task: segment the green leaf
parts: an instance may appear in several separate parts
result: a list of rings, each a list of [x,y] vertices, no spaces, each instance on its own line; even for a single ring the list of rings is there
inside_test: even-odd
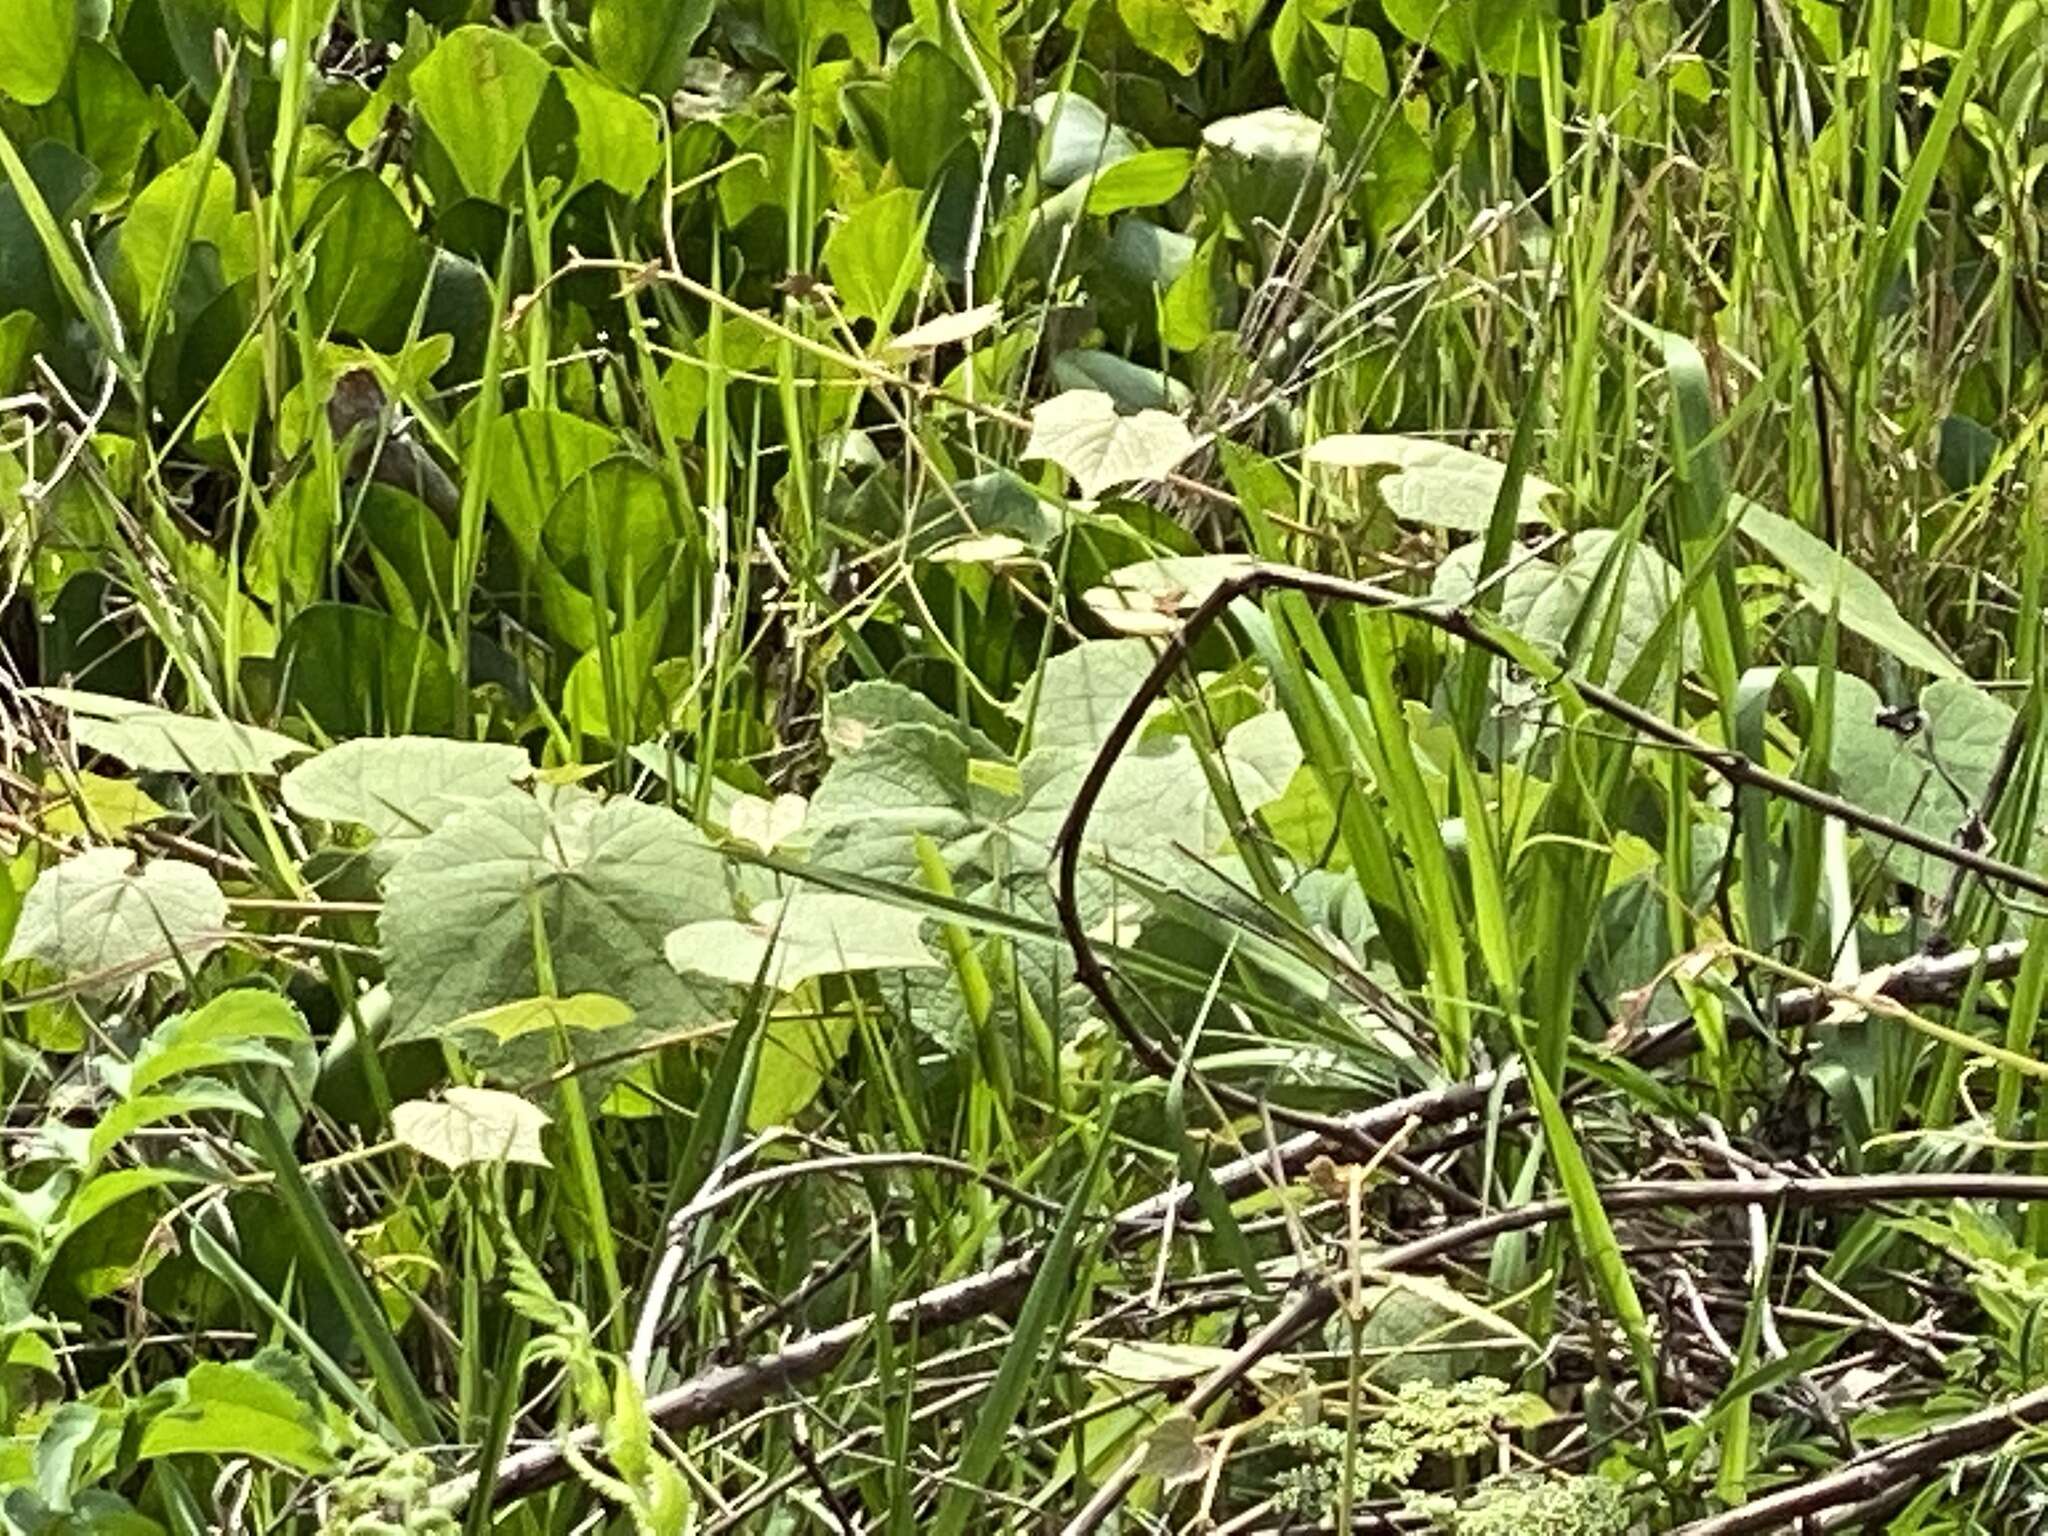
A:
[[[469,24],[449,33],[412,73],[410,83],[417,109],[447,154],[465,188],[476,197],[494,202],[520,157],[526,136],[553,72],[538,53],[507,31]],[[637,4],[633,8],[644,11],[655,8]]]
[[[1191,741],[1175,735],[1119,758],[1103,786],[1087,831],[1087,853],[1168,881],[1185,883],[1198,860],[1223,849],[1232,830]],[[1032,751],[1021,766],[1024,803],[1008,820],[1014,846],[1011,856],[1022,868],[1043,861],[1093,759],[1095,749],[1053,748]],[[1285,715],[1259,715],[1232,730],[1224,741],[1222,766],[1247,814],[1280,798],[1302,761],[1301,748]]]
[[[1422,439],[1380,434],[1345,434],[1322,437],[1304,449],[1303,463],[1320,468],[1360,472],[1391,515],[1403,521],[1471,533],[1484,533],[1507,472],[1504,463],[1449,444]],[[1556,486],[1533,475],[1524,478],[1520,503],[1522,522],[1547,523],[1546,498],[1559,493]]]
[[[814,835],[813,858],[818,862],[908,884],[916,879],[915,838],[921,834],[937,845],[950,868],[976,855],[1005,807],[1003,799],[977,787],[971,778],[969,746],[941,726],[910,721],[878,725],[861,722],[837,723],[828,714],[828,730],[836,730],[842,743],[856,738],[859,745],[836,762],[813,797],[807,825]]]
[[[1050,658],[1011,709],[1023,719],[1026,704],[1035,704],[1035,713],[1030,714],[1032,747],[1098,747],[1156,661],[1154,647],[1137,638],[1089,641]]]
[[[887,322],[894,314],[923,264],[921,196],[910,188],[901,188],[881,194],[862,204],[830,233],[823,249],[823,263],[848,317]]]
[[[495,419],[489,429],[487,490],[494,510],[521,556],[531,563],[539,551],[543,530],[565,487],[593,466],[623,449],[622,439],[608,429],[568,412],[529,407]]]
[[[888,136],[892,162],[906,185],[922,188],[932,184],[952,152],[970,136],[969,116],[978,102],[972,77],[938,45],[921,39],[908,48],[894,66],[888,95]]]
[[[1203,142],[1210,155],[1227,208],[1241,227],[1263,223],[1279,228],[1304,225],[1316,216],[1326,188],[1330,158],[1325,127],[1318,119],[1282,106],[1211,122],[1203,131]]]
[[[1160,60],[1181,75],[1191,75],[1200,65],[1203,48],[1203,36],[1190,15],[1185,0],[1117,0],[1118,15],[1131,39],[1140,49]]]
[[[1100,107],[1085,97],[1071,91],[1044,93],[1031,103],[1031,113],[1045,134],[1040,147],[1042,182],[1051,189],[1060,190],[1139,152],[1137,143],[1124,130],[1111,124]]]
[[[663,626],[656,610],[662,580],[677,547],[680,521],[668,479],[641,459],[622,455],[601,462],[566,485],[550,511],[543,532],[539,573],[543,609],[557,638],[578,650],[588,650],[602,637],[623,632],[629,619],[648,622],[654,632],[645,637],[650,664]]]
[[[828,1072],[842,1058],[853,1031],[853,1018],[842,1012],[819,1019],[806,1010],[803,1014],[772,1017],[762,1035],[752,1094],[748,1102],[747,1127],[756,1132],[787,1123],[814,1099]]]
[[[665,97],[683,86],[692,48],[710,20],[714,9],[713,0],[595,0],[590,16],[590,39],[596,63],[623,89],[634,94],[649,93]]]
[[[1023,457],[1049,460],[1075,478],[1083,497],[1094,498],[1115,487],[1162,478],[1195,451],[1197,444],[1185,424],[1176,416],[1157,410],[1142,410],[1129,415],[1119,413],[1110,395],[1097,390],[1070,390],[1036,406],[1031,413],[1032,429]]]
[[[287,627],[278,645],[287,708],[308,718],[327,737],[349,737],[403,732],[450,733],[464,717],[459,685],[442,648],[419,631],[379,609],[355,604],[322,602],[302,609]]]
[[[47,110],[50,119],[64,118],[67,135],[100,173],[94,201],[104,208],[124,199],[143,152],[156,130],[155,108],[133,71],[103,43],[82,38],[73,61],[70,88]]]
[[[257,987],[238,987],[219,994],[198,1009],[172,1017],[154,1030],[125,1067],[103,1062],[102,1069],[116,1089],[131,1098],[190,1074],[241,1065],[275,1064],[279,1058],[265,1042],[301,1043],[311,1039],[307,1024],[297,1008],[277,994]]]
[[[42,105],[56,95],[68,74],[79,30],[76,0],[9,0],[5,24],[0,26],[0,91],[28,106]]]
[[[1168,556],[1122,566],[1108,573],[1102,583],[1084,592],[1084,602],[1102,623],[1124,635],[1168,635],[1180,628],[1180,616],[1194,609],[1221,583],[1244,574],[1252,568],[1252,561],[1242,554]]]
[[[1159,370],[1135,363],[1114,353],[1095,348],[1074,348],[1062,351],[1054,361],[1051,375],[1063,391],[1097,390],[1109,395],[1121,412],[1136,412],[1145,410],[1184,411],[1193,405],[1193,395],[1186,385]],[[1154,228],[1135,218],[1119,222],[1119,231]],[[1171,282],[1171,274],[1161,271],[1146,275],[1147,284]]]
[[[222,1457],[246,1456],[306,1474],[323,1474],[335,1465],[317,1412],[271,1374],[250,1365],[206,1363],[195,1367],[177,1387],[175,1404],[154,1415],[144,1428],[137,1453],[144,1460],[179,1454],[200,1454]]]
[[[180,976],[180,961],[191,967],[220,946],[228,918],[227,899],[211,875],[199,866],[168,859],[137,866],[128,849],[97,847],[45,871],[27,893],[7,954],[7,959],[36,959],[68,979],[94,978],[87,989],[103,995],[120,991],[145,975]]]
[[[526,751],[518,746],[414,736],[362,738],[345,742],[293,767],[279,785],[285,804],[296,814],[307,819],[363,825],[380,837],[412,837],[427,834],[459,808],[509,792],[532,772]]]
[[[146,793],[137,782],[81,771],[67,780],[53,774],[45,780],[46,791],[66,797],[51,806],[42,816],[43,831],[55,836],[88,836],[101,840],[117,838],[133,828],[170,816],[171,812]]]
[[[1194,152],[1183,149],[1167,148],[1141,152],[1100,171],[1090,183],[1086,204],[1087,212],[1101,216],[1133,208],[1157,206],[1177,196],[1190,179],[1195,161]]]
[[[1159,1478],[1170,1487],[1202,1477],[1210,1463],[1210,1454],[1200,1442],[1198,1426],[1193,1416],[1183,1410],[1176,1410],[1166,1415],[1144,1442],[1142,1476]]]
[[[616,1029],[631,1021],[633,1009],[616,998],[590,991],[571,997],[537,996],[508,1003],[459,1018],[450,1027],[451,1032],[484,1031],[503,1044],[540,1031],[555,1034],[586,1030]]]
[[[306,293],[313,321],[322,330],[366,338],[383,334],[384,326],[395,324],[401,334],[426,271],[426,254],[409,217],[385,182],[368,169],[348,170],[322,188],[308,215],[308,228],[318,235],[314,271]]]
[[[644,103],[609,87],[583,71],[557,69],[556,73],[577,119],[576,160],[578,184],[599,182],[633,199],[644,192],[661,164],[660,125]]]
[[[218,259],[221,282],[230,287],[255,270],[255,217],[238,209],[235,176],[224,161],[197,151],[160,172],[134,199],[117,233],[117,259],[108,285],[127,310],[146,323],[157,320],[173,299],[174,277],[200,245],[211,247]]]
[[[2015,720],[2012,708],[1965,680],[1944,680],[1929,685],[1919,697],[1919,719],[1902,730],[1879,720],[1889,718],[1875,689],[1851,674],[1835,677],[1835,709],[1829,766],[1843,797],[1867,810],[1947,841],[1965,829],[1985,799]],[[1924,892],[1941,892],[1947,885],[1953,868],[1947,862],[1866,833],[1864,841],[1895,878]],[[2028,865],[2033,856],[2032,848],[2010,848],[2002,856]]]
[[[116,697],[63,688],[28,689],[29,695],[70,711],[73,739],[84,749],[114,757],[131,768],[146,772],[230,775],[272,773],[281,760],[310,750],[302,743],[270,731],[216,719],[187,715]]]
[[[1188,0],[1187,7],[1190,18],[1203,32],[1233,43],[1241,43],[1249,39],[1269,0]]]
[[[730,914],[722,858],[678,815],[631,799],[601,801],[583,791],[559,790],[533,796],[503,796],[461,809],[412,846],[388,878],[380,927],[393,1003],[391,1040],[434,1039],[462,1017],[553,990],[568,997],[591,991],[619,998],[634,1010],[635,1020],[621,1029],[578,1032],[571,1044],[596,1055],[629,1048],[644,1038],[709,1021],[723,1012],[724,989],[682,980],[663,957],[666,936],[683,921]],[[535,958],[535,904],[554,971],[554,987],[542,988]],[[518,1061],[544,1067],[546,1053],[529,1051]],[[499,1050],[517,1052],[526,1041]]]
[[[1741,534],[1755,542],[1798,581],[1803,600],[1824,617],[1838,604],[1841,624],[1911,666],[1939,678],[1962,679],[1965,673],[1936,644],[1907,621],[1875,579],[1811,532],[1745,498],[1730,497]]]
[[[1625,557],[1615,556],[1618,569],[1607,586],[1601,586],[1617,534],[1597,528],[1572,537],[1561,565],[1527,557],[1517,559],[1499,586],[1498,621],[1558,660],[1572,663],[1595,682],[1624,678],[1647,647],[1653,644],[1683,585],[1679,573],[1651,547],[1636,542]],[[1463,544],[1440,563],[1431,583],[1431,598],[1450,606],[1464,606],[1472,600],[1483,553],[1479,541]],[[1588,654],[1609,604],[1617,605],[1612,653],[1604,677],[1592,676]],[[1502,702],[1523,703],[1541,691],[1536,685],[1510,676],[1501,682]],[[1693,625],[1684,625],[1684,654],[1689,665],[1698,651]],[[1577,631],[1579,654],[1569,645]]]
[[[787,992],[817,977],[869,970],[938,967],[942,963],[925,946],[919,934],[925,919],[920,913],[865,897],[802,888],[785,899],[760,904],[749,922],[713,919],[681,926],[668,936],[664,952],[675,969],[746,986],[761,978],[772,987]]]
[[[416,1100],[397,1105],[392,1112],[392,1133],[411,1150],[453,1169],[484,1163],[516,1162],[543,1167],[550,1166],[541,1144],[541,1134],[551,1122],[546,1113],[518,1095],[498,1090],[458,1086],[448,1088],[440,1100]]]

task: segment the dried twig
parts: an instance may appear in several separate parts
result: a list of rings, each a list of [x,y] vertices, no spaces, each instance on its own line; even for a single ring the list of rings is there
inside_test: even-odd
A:
[[[2048,1176],[1960,1175],[1880,1176],[1802,1179],[1789,1177],[1631,1183],[1604,1187],[1599,1196],[1608,1212],[1661,1206],[1697,1209],[1782,1204],[1811,1207],[1860,1205],[1891,1200],[1974,1197],[2048,1202]],[[1231,1390],[1262,1362],[1332,1315],[1353,1277],[1337,1274],[1319,1277],[1178,1403],[1182,1410],[1197,1415]],[[1570,1202],[1559,1197],[1501,1210],[1385,1250],[1373,1260],[1370,1273],[1397,1274],[1505,1234],[1569,1218]],[[1064,1526],[1059,1536],[1088,1536],[1124,1501],[1142,1473],[1147,1457],[1142,1446],[1106,1481],[1080,1513]],[[1782,1519],[1757,1524],[1687,1526],[1679,1536],[1718,1536],[1777,1528]],[[1805,1512],[1871,1494],[1886,1483],[1856,1480],[1834,1499],[1810,1506]],[[2039,1418],[2048,1418],[2048,1391],[2044,1393]],[[1996,1443],[1998,1435],[1974,1446]],[[1913,1469],[1930,1464],[1915,1459]]]
[[[1733,1536],[1797,1528],[1810,1517],[1851,1504],[1871,1504],[1884,1509],[1898,1490],[1932,1473],[1944,1471],[1963,1458],[1991,1450],[2019,1432],[2048,1422],[2048,1388],[2042,1388],[1984,1409],[1942,1427],[1895,1441],[1872,1451],[1823,1476],[1807,1479],[1730,1511],[1678,1527],[1672,1536]]]

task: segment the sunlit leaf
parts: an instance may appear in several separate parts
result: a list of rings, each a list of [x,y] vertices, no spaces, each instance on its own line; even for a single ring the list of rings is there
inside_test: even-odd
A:
[[[869,970],[935,967],[941,964],[919,936],[924,919],[919,913],[860,896],[808,889],[757,907],[748,923],[719,918],[686,925],[669,934],[665,953],[675,968],[746,986],[763,976],[769,986],[786,991],[816,977]]]
[[[497,1090],[457,1086],[448,1088],[439,1100],[414,1100],[396,1106],[392,1112],[392,1132],[411,1150],[453,1169],[483,1163],[515,1162],[548,1167],[540,1136],[551,1121],[543,1111],[516,1094]]]
[[[458,1018],[447,1027],[453,1033],[479,1029],[504,1043],[538,1032],[553,1034],[618,1028],[631,1020],[634,1011],[620,1000],[600,993],[583,993],[570,997],[539,996],[515,1001]]]
[[[1023,456],[1049,460],[1072,475],[1084,497],[1096,498],[1109,489],[1135,482],[1162,478],[1196,450],[1196,441],[1180,418],[1159,410],[1144,410],[1128,415],[1120,413],[1110,395],[1096,390],[1070,390],[1036,406],[1031,413],[1032,431]]]
[[[193,864],[167,859],[139,865],[126,848],[95,848],[45,871],[27,892],[6,958],[34,958],[99,994],[117,991],[148,975],[179,976],[180,965],[195,966],[222,943],[228,916],[227,898],[207,871]]]
[[[1449,444],[1416,438],[1374,434],[1344,435],[1319,438],[1304,450],[1304,463],[1313,467],[1359,471],[1392,514],[1403,521],[1473,533],[1485,532],[1507,471],[1503,463]],[[1547,522],[1546,501],[1558,488],[1536,476],[1524,476],[1518,506],[1522,523]]]

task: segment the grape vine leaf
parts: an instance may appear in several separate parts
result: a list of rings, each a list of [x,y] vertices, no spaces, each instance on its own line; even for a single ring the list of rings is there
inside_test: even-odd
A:
[[[40,960],[67,978],[85,978],[87,993],[110,994],[147,974],[180,975],[180,961],[191,966],[220,946],[228,918],[227,899],[211,875],[197,865],[165,859],[138,866],[128,849],[110,847],[91,849],[45,871],[27,893],[6,958]]]
[[[724,989],[683,979],[662,954],[666,937],[680,922],[732,913],[722,859],[684,819],[665,809],[627,799],[603,800],[577,789],[548,789],[533,795],[505,795],[463,808],[410,846],[388,877],[380,929],[393,1005],[391,1040],[436,1038],[464,1017],[543,993],[536,957],[536,931],[544,938],[560,995],[599,992],[616,998],[634,1010],[634,1020],[617,1028],[576,1031],[569,1043],[578,1056],[615,1054],[657,1034],[708,1022],[723,1013]],[[509,1072],[544,1069],[547,1049],[536,1037],[499,1044],[480,1031],[479,1062]]]

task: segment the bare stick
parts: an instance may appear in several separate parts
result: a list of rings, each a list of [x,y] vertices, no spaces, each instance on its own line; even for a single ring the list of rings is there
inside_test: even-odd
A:
[[[1973,1197],[2033,1201],[2048,1200],[2048,1177],[1984,1175],[1902,1175],[1803,1179],[1787,1177],[1629,1183],[1603,1187],[1599,1198],[1608,1211],[1662,1206],[1698,1209],[1778,1204],[1813,1207],[1912,1199]],[[1180,1402],[1185,1411],[1197,1415],[1232,1389],[1263,1361],[1333,1314],[1350,1276],[1321,1275]],[[1569,1218],[1570,1202],[1558,1197],[1498,1211],[1388,1249],[1374,1259],[1369,1273],[1395,1274],[1505,1234]],[[1140,1446],[1061,1532],[1059,1536],[1088,1536],[1123,1503],[1142,1474],[1147,1454]],[[1676,1536],[1726,1536],[1781,1527],[1784,1516],[1766,1516],[1760,1523],[1723,1526],[1710,1522],[1687,1526]],[[1846,1480],[1838,1497],[1798,1509],[1807,1513],[1882,1490],[1887,1481]],[[1996,1443],[2013,1426],[2010,1417],[2000,1413],[1978,1431],[1988,1437],[1968,1449]],[[1803,1495],[1847,1474],[1842,1472],[1790,1492]],[[2040,1418],[2048,1418],[2048,1390],[2041,1392]],[[1922,1457],[1909,1460],[1912,1471],[1934,1463]]]
[[[1993,1449],[2020,1431],[2048,1422],[2048,1388],[2042,1388],[1992,1406],[1947,1425],[1896,1441],[1859,1457],[1826,1476],[1803,1481],[1725,1513],[1679,1526],[1672,1536],[1733,1536],[1795,1528],[1806,1518],[1847,1505],[1869,1503],[1883,1510],[1898,1490],[1932,1473],[1944,1471],[1962,1458]]]

